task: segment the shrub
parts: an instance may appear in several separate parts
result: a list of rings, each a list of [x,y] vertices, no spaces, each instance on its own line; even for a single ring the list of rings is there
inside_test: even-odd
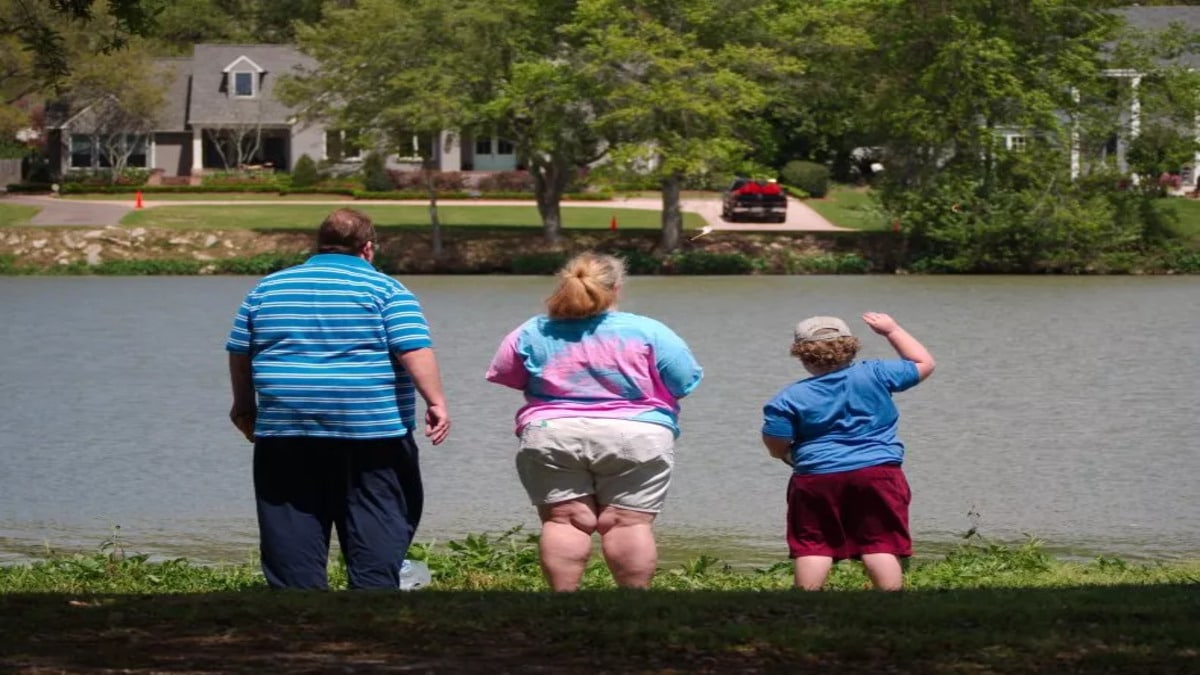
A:
[[[274,186],[278,184],[277,177],[273,170],[266,169],[262,170],[241,170],[207,171],[203,174],[202,182],[203,186],[230,186],[253,185]]]
[[[521,254],[513,257],[510,262],[510,270],[513,274],[534,275],[553,275],[567,263],[568,254],[564,252],[540,252],[538,253]]]
[[[635,250],[628,250],[626,251],[619,251],[614,254],[623,259],[625,263],[627,273],[631,275],[651,275],[661,273],[663,264],[662,260],[652,254]]]
[[[126,168],[114,176],[110,169],[85,170],[75,169],[63,174],[63,184],[68,185],[107,186],[111,185],[126,186],[140,186],[145,184],[150,174],[149,170],[141,168]]]
[[[534,188],[534,180],[528,171],[502,171],[490,174],[480,179],[478,189],[482,192],[532,192]]]
[[[427,172],[422,170],[392,170],[388,172],[392,185],[397,189],[403,191],[419,191],[423,193],[428,192],[427,177]],[[465,190],[466,178],[461,172],[433,171],[432,176],[434,189],[439,192],[457,192]]]
[[[262,276],[303,263],[309,256],[305,253],[263,253],[251,257],[226,259],[218,261],[215,265],[215,271],[220,274],[229,274],[253,276]]]
[[[790,274],[860,274],[868,272],[870,268],[870,262],[855,253],[838,254],[823,253],[812,255],[789,255],[786,259],[784,265],[784,271]]]
[[[105,261],[88,269],[91,273],[99,275],[124,276],[194,275],[199,273],[205,263],[197,260],[179,259],[165,259],[161,260],[123,260]]]
[[[804,191],[813,198],[822,198],[828,193],[829,172],[828,168],[821,164],[805,161],[795,160],[787,163],[781,172],[783,182],[789,185],[794,186]]]
[[[704,251],[695,251],[674,254],[667,259],[669,269],[675,273],[689,275],[709,275],[742,274],[749,273],[756,269],[755,261],[745,254],[739,253],[712,253]]]
[[[51,192],[51,184],[47,183],[13,183],[6,186],[7,193],[36,193]]]
[[[312,158],[306,154],[302,154],[295,163],[292,172],[290,186],[296,188],[305,188],[313,186],[318,182],[319,178],[316,165]]]
[[[373,152],[368,154],[363,163],[363,187],[366,192],[384,192],[393,190],[395,186],[385,166],[385,158],[379,152]]]

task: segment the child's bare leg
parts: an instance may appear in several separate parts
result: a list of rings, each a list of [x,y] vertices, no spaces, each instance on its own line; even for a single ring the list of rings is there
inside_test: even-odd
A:
[[[831,570],[833,563],[832,557],[824,556],[801,556],[796,558],[794,563],[795,573],[795,587],[803,590],[812,591],[821,590],[825,584]]]
[[[900,591],[903,587],[903,569],[897,556],[885,553],[862,554],[862,561],[869,577],[877,590],[888,591]]]

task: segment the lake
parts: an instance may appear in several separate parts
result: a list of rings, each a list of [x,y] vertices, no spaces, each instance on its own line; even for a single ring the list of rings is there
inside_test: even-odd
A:
[[[888,311],[931,349],[939,368],[929,381],[897,397],[913,493],[912,526],[918,554],[934,554],[952,545],[972,526],[992,540],[1011,542],[1037,536],[1059,553],[1163,559],[1200,558],[1200,501],[1197,497],[1200,424],[1200,278],[1192,277],[634,277],[620,308],[661,319],[687,340],[706,371],[700,389],[684,401],[675,480],[658,528],[664,561],[678,561],[703,552],[743,565],[786,559],[783,531],[787,466],[768,457],[759,440],[761,404],[803,371],[788,355],[792,325],[809,314],[840,314],[861,334],[866,358],[892,356],[885,340],[870,333],[857,317],[864,311]],[[236,307],[255,278],[13,278],[0,278],[0,561],[19,560],[53,551],[93,550],[118,528],[129,550],[209,561],[248,561],[257,543],[250,475],[251,448],[228,423],[229,387],[223,342]],[[428,502],[418,541],[443,541],[470,533],[501,533],[516,525],[536,533],[537,521],[513,470],[512,418],[521,394],[485,382],[482,375],[501,337],[538,309],[554,283],[549,277],[413,277],[401,278],[421,298],[432,326],[454,423],[451,439],[439,447],[421,444]]]

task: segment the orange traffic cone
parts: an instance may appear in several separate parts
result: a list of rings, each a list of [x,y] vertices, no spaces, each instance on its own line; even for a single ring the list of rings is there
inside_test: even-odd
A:
[[[617,219],[615,214],[613,214],[610,221],[610,231],[617,231],[618,227]]]
[[[135,197],[135,209],[143,209],[143,198],[142,191],[138,190]]]

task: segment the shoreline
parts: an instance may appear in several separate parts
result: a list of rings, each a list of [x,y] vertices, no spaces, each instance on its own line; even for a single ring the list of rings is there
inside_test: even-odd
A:
[[[656,250],[662,232],[651,229],[612,231],[584,229],[564,230],[559,244],[545,243],[540,228],[444,226],[444,252],[440,259],[433,259],[427,227],[384,227],[380,228],[377,267],[387,274],[437,274],[460,275],[507,274],[553,274],[570,255],[587,249],[624,256],[631,275],[717,275],[914,274],[904,266],[907,242],[899,233],[871,231],[814,232],[810,231],[768,232],[715,231],[693,240],[685,233],[679,250],[665,256]],[[139,227],[7,226],[0,229],[0,276],[167,275],[183,276],[224,274],[261,276],[303,261],[310,254],[313,234],[309,229],[184,229]],[[1101,260],[1075,276],[1188,274],[1195,270],[1174,270],[1164,252],[1148,252],[1138,257],[1124,257],[1117,266]],[[1049,272],[1011,273],[1016,276],[1055,276]]]

